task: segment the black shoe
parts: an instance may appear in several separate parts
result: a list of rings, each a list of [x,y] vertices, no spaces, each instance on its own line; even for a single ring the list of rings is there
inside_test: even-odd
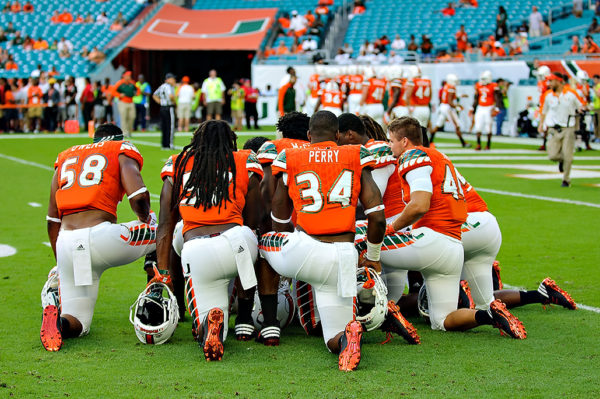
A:
[[[280,342],[280,327],[274,326],[269,326],[267,327],[263,327],[256,338],[256,341],[266,346],[279,346]]]
[[[564,172],[563,161],[560,161],[558,165],[559,171],[559,172],[563,173]]]
[[[570,185],[570,183],[564,180],[563,179],[561,186],[562,187],[569,187]]]

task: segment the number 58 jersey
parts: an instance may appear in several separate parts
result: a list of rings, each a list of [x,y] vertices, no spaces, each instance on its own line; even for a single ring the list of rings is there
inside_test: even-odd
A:
[[[432,195],[429,209],[423,217],[413,225],[413,228],[426,227],[459,240],[461,239],[461,226],[466,221],[467,213],[464,193],[455,168],[448,157],[435,149],[419,146],[404,152],[400,157],[398,165],[398,172],[401,179],[401,184],[404,201],[407,205],[410,200],[410,187],[406,180],[406,174],[412,170],[426,166],[431,167]]]
[[[361,189],[360,181],[363,167],[374,167],[376,162],[369,150],[362,146],[355,145],[339,146],[334,142],[328,141],[313,144],[303,148],[290,148],[283,150],[272,164],[273,175],[282,174],[283,180],[288,187],[288,191],[297,215],[297,224],[308,234],[314,235],[335,234],[355,231],[355,211]]]
[[[101,210],[116,216],[116,209],[125,192],[121,181],[119,157],[122,154],[137,161],[141,170],[143,163],[143,157],[134,145],[126,141],[101,141],[93,144],[74,146],[60,153],[55,163],[55,167],[58,179],[58,188],[56,192],[56,201],[60,217],[83,211],[95,209]]]

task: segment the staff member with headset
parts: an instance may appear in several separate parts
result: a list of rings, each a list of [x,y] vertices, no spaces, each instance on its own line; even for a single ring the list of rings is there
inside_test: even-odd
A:
[[[559,162],[559,169],[563,174],[562,187],[570,187],[570,175],[573,158],[575,139],[575,116],[577,111],[581,109],[583,105],[575,91],[567,84],[563,78],[555,74],[548,76],[549,84],[549,89],[546,93],[540,121],[538,131],[543,134],[543,126],[548,126],[548,132],[549,136],[547,145],[549,160]]]
[[[175,86],[176,82],[174,74],[167,73],[165,77],[165,82],[154,92],[153,97],[154,101],[161,105],[160,114],[162,137],[162,149],[173,149],[173,139],[175,128],[175,115],[174,111],[175,103]]]

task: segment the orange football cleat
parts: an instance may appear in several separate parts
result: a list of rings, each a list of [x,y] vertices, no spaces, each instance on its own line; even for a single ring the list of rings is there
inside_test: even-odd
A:
[[[556,282],[549,277],[548,277],[542,281],[538,290],[540,293],[548,299],[544,304],[552,303],[553,304],[557,304],[571,310],[577,310],[577,305],[568,293],[560,288],[556,283]]]
[[[351,371],[356,370],[360,362],[361,358],[362,330],[363,332],[362,325],[357,321],[352,321],[347,324],[342,338],[342,345],[339,357],[339,370],[344,371]]]
[[[391,299],[388,303],[388,312],[385,320],[381,328],[386,333],[395,333],[402,336],[409,344],[420,344],[420,338],[415,327],[401,314],[399,306]],[[390,335],[388,334],[386,341],[383,343],[390,341]]]
[[[518,339],[525,339],[527,335],[526,331],[521,321],[517,317],[513,315],[506,309],[506,305],[498,299],[495,299],[490,305],[491,314],[494,321],[494,327],[499,328],[499,329],[513,338]]]
[[[43,313],[42,325],[40,332],[40,338],[43,346],[46,350],[55,352],[60,350],[63,342],[60,327],[60,317],[58,309],[55,305],[49,305],[44,308]]]
[[[205,357],[207,361],[219,361],[222,359],[224,351],[223,340],[224,314],[222,310],[218,308],[212,308],[208,314],[204,326],[204,338],[202,345]]]

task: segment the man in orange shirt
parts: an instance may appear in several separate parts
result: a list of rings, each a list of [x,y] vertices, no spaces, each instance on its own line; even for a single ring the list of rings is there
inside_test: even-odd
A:
[[[289,81],[280,88],[278,92],[278,107],[279,115],[282,116],[289,112],[296,111],[296,93],[294,87],[296,80],[296,75],[289,75]]]
[[[444,127],[446,120],[449,119],[455,127],[456,133],[461,143],[464,148],[470,147],[470,144],[466,143],[462,136],[457,111],[460,106],[457,101],[456,88],[459,81],[457,76],[453,74],[448,74],[446,78],[446,83],[441,90],[440,103],[437,120],[435,126],[432,128],[431,133],[430,142],[433,143],[434,137],[436,132]]]
[[[492,81],[492,72],[488,70],[482,73],[479,81],[475,85],[475,93],[473,106],[474,112],[474,131],[477,135],[477,143],[476,150],[481,150],[481,137],[482,133],[487,134],[488,140],[485,149],[489,150],[491,146],[491,141],[493,121],[493,115],[497,109],[495,106],[497,99],[497,95],[500,94],[498,84]]]
[[[287,277],[295,277],[312,285],[316,292],[316,303],[321,319],[325,344],[330,351],[339,354],[338,365],[340,370],[349,371],[356,369],[360,361],[361,353],[362,325],[353,319],[353,299],[356,295],[356,265],[359,260],[353,245],[355,225],[355,211],[359,198],[369,221],[367,233],[366,253],[360,264],[381,272],[379,257],[385,222],[381,197],[369,170],[375,163],[371,153],[362,146],[337,146],[335,142],[339,139],[338,120],[332,112],[320,111],[311,116],[308,135],[312,145],[308,147],[283,150],[272,164],[272,171],[277,180],[271,215],[275,231],[262,236],[260,246],[261,254],[278,273]],[[293,209],[297,215],[295,232],[290,223]]]
[[[468,38],[467,34],[465,30],[465,26],[461,24],[459,31],[455,34],[456,40],[456,45],[457,51],[462,52],[466,51],[467,48]]]
[[[34,6],[28,1],[24,4],[23,9],[23,11],[26,12],[33,12],[34,10]]]
[[[434,149],[423,147],[420,124],[413,118],[405,117],[392,121],[388,130],[392,152],[398,159],[398,172],[401,179],[402,191],[406,205],[403,211],[387,228],[395,233],[387,234],[382,245],[381,260],[384,268],[419,271],[423,274],[429,301],[429,312],[432,329],[446,331],[462,331],[482,325],[491,325],[501,329],[515,339],[525,339],[526,333],[521,322],[506,310],[505,305],[500,300],[493,301],[485,310],[457,309],[460,277],[463,265],[464,251],[461,241],[461,227],[467,217],[464,194],[453,165],[448,157]],[[365,250],[363,237],[358,236],[356,246],[359,251]],[[412,225],[411,232],[396,232]]]
[[[581,52],[589,54],[600,53],[600,47],[594,42],[592,37],[590,35],[586,35],[584,39],[584,45]]]
[[[42,101],[43,93],[39,85],[39,78],[33,78],[31,84],[27,91],[27,105],[28,103],[27,117],[29,121],[29,129],[33,132],[38,133],[41,125],[41,119],[43,114]]]
[[[10,10],[11,8],[11,12],[16,13],[20,12],[22,8],[21,9],[21,5],[18,0],[14,0],[16,1],[11,5]]]
[[[279,55],[283,55],[290,54],[290,51],[283,41],[281,41],[276,49],[276,54]]]
[[[112,88],[112,93],[114,97],[118,99],[118,109],[120,116],[120,124],[126,137],[129,137],[133,131],[136,113],[135,112],[135,105],[133,102],[133,97],[141,94],[139,87],[136,86],[133,80],[131,71],[126,71],[123,75],[122,79],[117,82]]]
[[[10,71],[10,70],[14,70],[15,71],[19,69],[17,64],[15,62],[12,54],[8,54],[8,59],[5,65],[5,70]]]
[[[63,13],[60,14],[59,19],[60,22],[65,24],[69,24],[73,22],[73,18],[72,14],[65,9],[63,12]]]
[[[48,47],[48,42],[41,37],[36,41],[34,42],[33,49],[36,50],[47,50],[49,46]]]
[[[155,250],[156,226],[156,217],[150,209],[150,196],[140,173],[143,163],[142,155],[131,143],[124,141],[121,129],[111,124],[103,124],[96,129],[93,144],[74,146],[60,153],[56,161],[47,215],[49,240],[57,261],[57,267],[52,270],[42,292],[43,317],[40,336],[44,348],[49,351],[59,351],[65,338],[82,336],[89,333],[98,292],[100,276],[107,268],[128,264]],[[117,224],[117,206],[125,194],[138,220],[127,223]]]

